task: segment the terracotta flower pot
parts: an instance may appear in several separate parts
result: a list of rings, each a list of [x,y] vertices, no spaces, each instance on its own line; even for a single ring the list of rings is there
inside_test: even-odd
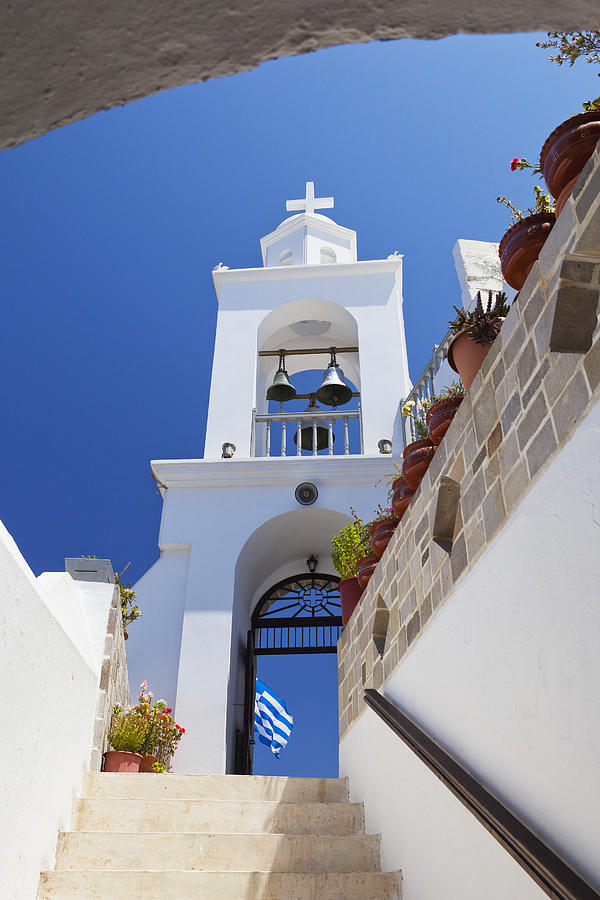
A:
[[[420,439],[407,445],[403,452],[404,457],[402,471],[403,478],[413,490],[417,489],[426,471],[430,464],[436,449],[433,443],[430,439]]]
[[[148,754],[143,756],[140,765],[139,772],[150,773],[154,773],[153,765],[156,761],[156,757]]]
[[[524,218],[509,228],[500,242],[499,251],[503,276],[506,282],[517,291],[521,289],[543,246],[556,220],[554,213],[539,213]]]
[[[588,160],[591,156],[600,137],[600,111],[590,111],[573,116],[559,125],[549,136],[544,143],[540,156],[540,164],[546,184],[553,197],[558,198],[570,181],[574,184]]]
[[[426,414],[426,423],[428,426],[431,438],[435,446],[439,445],[450,425],[461,403],[464,398],[462,396],[444,399],[432,405]]]
[[[357,576],[342,581],[338,584],[341,600],[341,610],[342,622],[345,627],[359,601],[362,594],[362,589],[359,584]]]
[[[142,759],[142,754],[124,751],[116,751],[107,751],[104,755],[104,772],[138,772]]]
[[[404,478],[399,478],[394,481],[392,486],[394,490],[392,498],[392,508],[395,514],[401,519],[409,505],[412,498],[414,496],[415,490],[408,485]]]
[[[476,375],[479,370],[493,343],[481,344],[471,339],[471,328],[467,328],[457,334],[449,344],[446,354],[448,362],[452,369],[458,373],[466,390],[469,390]],[[504,322],[504,317],[498,317],[497,321],[501,324]],[[440,441],[433,441],[437,445]]]
[[[362,591],[365,589],[380,559],[374,554],[370,554],[358,561],[358,583]]]
[[[572,192],[574,186],[578,179],[577,175],[575,178],[571,179],[563,189],[556,201],[556,210],[555,214],[557,218],[560,214]]]
[[[391,516],[374,523],[371,527],[371,544],[374,554],[379,558],[381,558],[393,535],[399,523],[399,519]]]

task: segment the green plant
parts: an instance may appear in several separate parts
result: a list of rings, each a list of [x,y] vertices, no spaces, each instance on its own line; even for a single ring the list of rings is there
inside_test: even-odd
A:
[[[465,390],[464,386],[460,380],[451,382],[451,384],[443,389],[439,394],[434,394],[429,398],[422,402],[422,407],[426,412],[435,404],[444,400],[457,398],[465,396]],[[460,312],[457,307],[453,307],[459,312]]]
[[[427,439],[430,437],[428,428],[421,414],[421,410],[415,411],[416,403],[412,400],[406,402],[401,409],[402,416],[413,419],[415,432],[417,436],[417,439]]]
[[[358,570],[358,562],[365,554],[363,546],[366,534],[365,529],[365,524],[356,514],[351,507],[352,520],[333,536],[331,557],[334,567],[343,580],[355,577]]]
[[[508,315],[509,307],[506,296],[503,292],[497,294],[493,304],[493,292],[490,290],[487,304],[484,308],[481,298],[481,292],[477,293],[475,306],[469,311],[453,306],[457,314],[455,319],[447,322],[453,334],[457,334],[462,331],[468,329],[470,339],[480,344],[492,343],[499,332],[502,324],[501,319]]]
[[[392,463],[394,470],[392,473],[386,473],[381,480],[382,482],[384,478],[386,483],[390,489],[394,481],[401,477],[402,477],[402,463],[399,464],[393,460]],[[377,482],[378,485],[381,482]]]
[[[510,201],[505,196],[497,196],[497,202],[507,208],[512,214],[511,221],[514,225],[529,215],[540,214],[549,214],[555,212],[555,205],[551,197],[546,193],[536,184],[533,189],[535,200],[535,207],[530,207],[524,210],[520,210]]]
[[[138,606],[134,602],[137,593],[132,589],[130,583],[124,585],[121,580],[122,576],[131,563],[129,561],[121,573],[114,572],[115,584],[119,587],[121,608],[123,624],[125,635],[127,635],[127,627],[134,621],[142,615]],[[81,558],[90,559],[97,559],[96,555],[82,555]]]
[[[121,579],[124,573],[131,563],[128,562],[124,569],[119,573],[115,572],[115,582],[119,588],[123,627],[126,634],[128,626],[134,621],[141,616],[141,611],[135,602],[136,593],[131,587],[131,583],[123,584]]]
[[[548,41],[536,42],[536,46],[545,49],[554,49],[558,50],[557,56],[550,56],[549,60],[560,66],[567,62],[572,67],[578,58],[585,56],[588,64],[600,64],[600,31],[581,31],[547,32]]]
[[[135,708],[125,710],[117,704],[113,709],[113,713],[108,738],[109,745],[115,750],[137,753],[141,752],[146,740],[148,729],[147,719]]]

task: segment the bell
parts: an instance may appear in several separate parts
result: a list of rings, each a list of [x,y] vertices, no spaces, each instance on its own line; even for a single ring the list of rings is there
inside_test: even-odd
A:
[[[313,427],[312,422],[308,422],[306,426],[302,422],[301,445],[301,449],[308,451],[313,451]],[[321,425],[317,424],[316,430],[317,434],[317,451],[328,448],[328,428]],[[315,401],[315,395],[311,394],[310,402],[306,409],[302,418],[304,419],[307,413],[321,412],[320,408]],[[294,442],[297,446],[297,431],[293,435]],[[332,434],[333,442],[336,437]]]
[[[328,367],[325,371],[323,381],[316,393],[317,400],[327,406],[337,407],[349,402],[352,397],[352,389],[343,381],[343,370],[336,364],[335,354],[332,350],[332,355],[330,363]]]
[[[279,367],[275,374],[273,382],[267,391],[267,399],[280,403],[288,401],[292,399],[296,396],[296,390],[289,381],[288,375],[284,367],[285,361],[284,355],[280,354]]]

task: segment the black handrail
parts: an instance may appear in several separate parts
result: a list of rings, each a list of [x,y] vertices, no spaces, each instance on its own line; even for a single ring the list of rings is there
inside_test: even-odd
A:
[[[411,719],[377,691],[366,688],[364,698],[366,703],[405,743],[475,816],[548,895],[556,900],[600,900],[600,895],[557,855],[500,801],[490,793],[459,763],[452,757]]]

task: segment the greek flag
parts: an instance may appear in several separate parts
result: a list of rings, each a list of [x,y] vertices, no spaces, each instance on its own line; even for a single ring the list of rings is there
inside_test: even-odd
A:
[[[275,757],[279,758],[280,750],[286,747],[293,727],[293,718],[288,712],[284,701],[276,695],[273,691],[257,678],[256,683],[255,706],[255,730],[260,741],[270,747]]]

